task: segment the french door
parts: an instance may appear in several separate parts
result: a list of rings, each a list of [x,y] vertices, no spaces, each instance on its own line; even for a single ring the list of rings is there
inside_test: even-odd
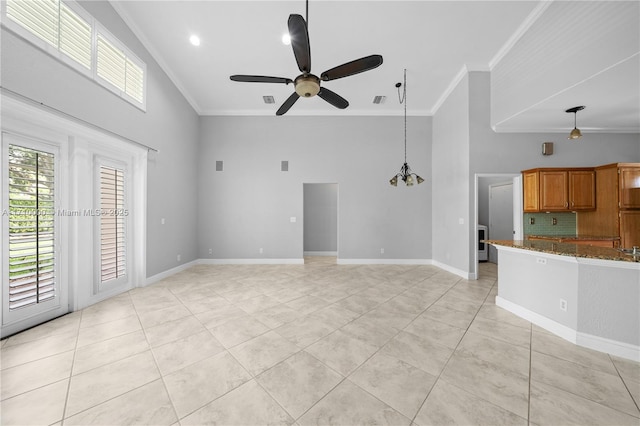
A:
[[[56,145],[8,133],[2,133],[2,281],[2,337],[64,314],[68,311],[67,287],[63,284],[59,242],[61,233],[60,214],[60,167],[59,150]]]

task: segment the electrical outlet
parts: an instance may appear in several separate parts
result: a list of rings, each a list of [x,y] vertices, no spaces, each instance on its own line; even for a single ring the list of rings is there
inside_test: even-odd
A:
[[[212,254],[212,248],[209,248],[209,254]]]
[[[560,308],[561,310],[566,312],[567,310],[567,301],[561,298],[560,301]]]
[[[178,262],[181,261],[181,256],[179,253],[177,256],[177,260]]]
[[[259,248],[259,253],[262,254],[263,254],[263,248]]]
[[[380,251],[381,254],[384,254],[384,248],[381,248]]]
[[[536,262],[539,264],[546,264],[547,262],[548,261],[544,258],[536,258]]]
[[[534,225],[535,223],[535,219],[534,217],[530,217],[529,219],[529,223],[530,225]]]
[[[552,225],[557,225],[557,218],[553,217],[552,220]]]

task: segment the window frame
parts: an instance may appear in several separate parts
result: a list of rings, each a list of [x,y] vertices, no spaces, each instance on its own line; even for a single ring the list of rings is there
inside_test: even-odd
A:
[[[147,65],[137,55],[109,31],[101,23],[74,0],[55,0],[60,4],[65,5],[91,26],[91,64],[89,69],[59,49],[59,41],[57,47],[52,45],[9,17],[7,13],[7,0],[0,2],[1,20],[2,26],[19,37],[86,77],[92,80],[99,85],[123,99],[132,105],[146,112],[147,91]],[[124,53],[125,57],[142,69],[142,102],[135,98],[98,75],[97,68],[97,55],[98,33],[102,34],[107,41]],[[60,6],[57,11],[60,13]],[[60,31],[58,26],[58,36]]]

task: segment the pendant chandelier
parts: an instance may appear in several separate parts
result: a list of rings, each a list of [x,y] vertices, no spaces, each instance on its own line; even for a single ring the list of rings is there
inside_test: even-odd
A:
[[[400,103],[404,105],[404,163],[397,174],[389,180],[392,186],[397,186],[399,178],[407,185],[405,186],[413,186],[416,181],[420,185],[424,180],[423,178],[412,172],[407,162],[407,113],[406,90],[406,68],[404,71],[404,87],[402,83],[397,83],[396,86]],[[403,93],[401,97],[400,93],[400,87],[403,86]]]
[[[577,106],[568,109],[564,112],[569,113],[574,113],[574,129],[573,129],[568,137],[568,139],[577,139],[581,137],[582,135],[580,129],[577,128],[577,112],[582,110],[585,109],[585,106]]]

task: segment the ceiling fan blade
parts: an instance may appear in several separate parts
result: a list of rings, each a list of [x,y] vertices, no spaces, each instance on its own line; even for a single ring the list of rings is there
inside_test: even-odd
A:
[[[299,70],[304,73],[310,73],[311,67],[310,45],[307,25],[303,17],[297,14],[291,14],[288,21],[288,28],[292,46]]]
[[[371,55],[338,66],[326,71],[321,74],[321,80],[326,81],[333,80],[349,76],[367,71],[375,68],[379,66],[383,63],[383,59],[381,55]]]
[[[247,82],[270,83],[282,83],[286,84],[293,83],[292,79],[277,77],[262,76],[250,75],[234,75],[230,76],[230,80],[241,82]]]
[[[334,106],[340,109],[346,109],[349,105],[348,101],[339,95],[332,91],[323,87],[319,90],[318,96]]]
[[[295,103],[299,98],[300,97],[295,91],[281,106],[277,111],[275,115],[280,116],[286,113]]]

